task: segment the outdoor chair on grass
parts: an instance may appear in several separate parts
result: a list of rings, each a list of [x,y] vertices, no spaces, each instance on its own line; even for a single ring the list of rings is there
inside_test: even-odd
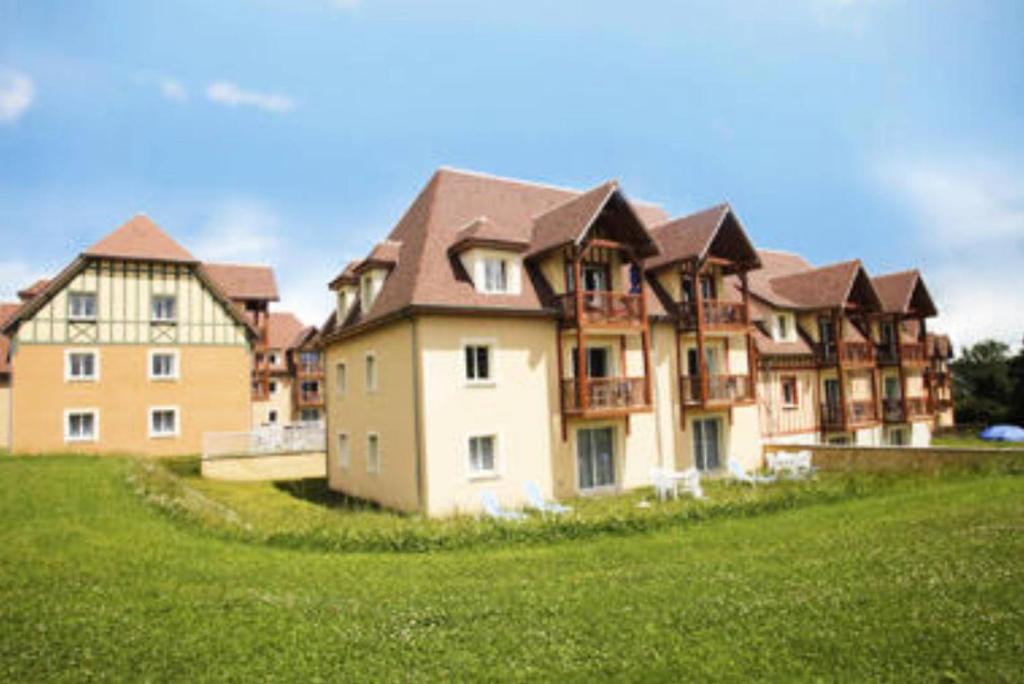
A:
[[[735,481],[755,486],[761,484],[775,482],[777,478],[773,475],[763,476],[761,475],[748,473],[739,462],[733,459],[729,459],[728,464],[729,472]]]
[[[526,496],[527,503],[529,507],[545,514],[550,513],[558,515],[565,514],[571,512],[571,507],[566,506],[554,501],[546,501],[542,495],[541,491],[538,485],[534,481],[529,481],[524,484],[524,492]]]
[[[696,468],[692,468],[682,471],[670,471],[660,468],[652,468],[651,473],[652,482],[658,499],[664,501],[671,495],[674,498],[678,498],[680,490],[698,499],[704,498],[704,494],[700,484],[700,475]]]
[[[483,492],[481,497],[483,509],[486,516],[496,520],[517,521],[522,520],[526,518],[525,514],[515,511],[502,508],[494,493],[489,490]]]

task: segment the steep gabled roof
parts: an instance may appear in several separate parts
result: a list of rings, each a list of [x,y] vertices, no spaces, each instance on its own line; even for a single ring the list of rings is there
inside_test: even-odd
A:
[[[518,252],[526,251],[530,245],[530,238],[528,234],[520,235],[515,235],[513,231],[501,226],[486,216],[481,216],[472,220],[463,228],[456,233],[453,244],[449,248],[449,254],[458,254],[473,247],[483,247],[501,249]]]
[[[654,271],[690,259],[702,260],[715,251],[751,269],[760,267],[759,253],[753,246],[729,204],[723,203],[704,210],[666,222],[651,229],[651,233],[659,244],[661,253],[647,261],[645,266],[648,271]]]
[[[806,310],[842,308],[850,299],[856,287],[871,308],[879,309],[881,304],[868,276],[859,260],[853,260],[773,278],[769,283],[771,291],[781,299],[784,306]]]
[[[454,308],[487,308],[497,310],[531,311],[542,315],[545,310],[532,267],[524,268],[521,293],[517,294],[486,295],[478,292],[456,259],[451,258],[447,250],[456,242],[456,235],[475,219],[484,216],[499,230],[515,239],[534,235],[534,218],[582,194],[578,191],[470,172],[443,168],[436,171],[389,234],[388,239],[398,245],[396,262],[369,310],[355,312],[348,320],[348,326],[360,325],[395,314],[410,306]],[[630,204],[644,226],[667,220],[664,211],[650,205]],[[336,288],[349,269],[331,283]],[[337,330],[338,322],[334,321],[330,327]]]
[[[235,301],[256,300],[278,301],[279,297],[274,270],[267,266],[213,263],[204,263],[202,267],[215,283],[219,286],[226,296]]]
[[[0,375],[10,374],[11,370],[9,355],[10,349],[10,340],[7,336],[0,334]],[[0,303],[0,327],[1,329],[10,317],[20,308],[21,304],[20,303]]]
[[[307,328],[292,312],[271,312],[268,318],[268,348],[273,349],[288,350],[294,348],[294,342]]]
[[[334,278],[329,284],[329,288],[333,290],[339,288],[342,284],[354,285],[358,285],[359,279],[356,269],[360,266],[361,261],[357,260],[353,260],[348,263],[339,275]]]
[[[43,278],[36,281],[29,286],[18,291],[17,296],[23,301],[28,301],[44,290],[49,283],[48,279]]]
[[[887,274],[873,278],[872,282],[881,300],[884,313],[906,314],[914,312],[927,317],[937,315],[937,310],[918,270],[913,269],[905,271]]]
[[[193,263],[198,262],[193,256],[146,216],[139,214],[82,252],[85,256],[168,262]]]
[[[397,264],[401,250],[401,242],[389,239],[377,244],[366,259],[357,262],[353,270],[356,275],[372,268],[392,268]]]

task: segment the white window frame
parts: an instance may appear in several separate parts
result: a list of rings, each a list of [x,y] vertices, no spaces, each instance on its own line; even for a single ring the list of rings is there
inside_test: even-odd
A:
[[[379,475],[381,471],[381,461],[380,436],[378,432],[367,432],[365,462],[366,460],[366,472],[371,475]],[[376,443],[376,456],[375,461],[371,464],[370,453],[371,451],[370,447],[371,441]]]
[[[94,383],[100,381],[101,369],[101,357],[99,349],[93,348],[70,348],[65,350],[64,355],[64,378],[66,382],[79,383]],[[72,368],[71,357],[79,354],[89,354],[93,356],[93,374],[90,376],[73,376],[71,372]]]
[[[97,408],[76,408],[72,409],[66,409],[63,413],[63,426],[64,442],[69,444],[82,443],[94,443],[99,441],[100,437],[100,410]],[[70,419],[72,415],[84,415],[86,414],[92,415],[93,419],[93,435],[89,437],[73,437],[70,433]]]
[[[510,272],[511,268],[509,259],[496,256],[484,256],[481,260],[481,267],[483,280],[481,289],[484,293],[491,294],[507,294],[511,292],[510,279],[511,281]],[[498,272],[496,276],[503,280],[502,287],[495,287],[490,283],[488,266],[492,264],[498,264]]]
[[[466,338],[461,341],[462,353],[460,360],[462,378],[465,385],[472,387],[491,387],[497,385],[497,370],[496,357],[497,341],[493,338]],[[466,350],[471,347],[484,347],[488,349],[488,363],[489,377],[485,379],[473,378],[468,377],[466,365]]]
[[[179,406],[152,406],[147,409],[147,434],[150,439],[171,439],[180,437],[181,431],[181,414]],[[170,411],[174,413],[174,433],[168,433],[161,432],[156,434],[153,429],[153,417],[155,413]]]
[[[476,433],[467,435],[465,442],[465,459],[467,475],[467,479],[471,481],[497,479],[501,477],[502,472],[501,465],[502,461],[500,449],[501,440],[497,432],[492,433]],[[492,439],[492,468],[488,470],[477,470],[473,468],[472,449],[473,440],[488,439]]]
[[[793,342],[797,340],[796,329],[796,321],[794,316],[788,312],[783,312],[775,311],[772,316],[773,337],[776,341],[785,342]],[[781,330],[780,321],[784,322],[786,330]]]
[[[178,303],[176,295],[172,294],[158,293],[152,293],[150,296],[150,317],[151,323],[166,324],[177,323],[178,319]],[[173,316],[169,317],[157,316],[156,304],[158,300],[168,300],[172,302],[171,306],[173,310]]]
[[[347,471],[351,468],[351,454],[352,446],[350,433],[346,431],[338,432],[338,440],[337,444],[338,448],[338,463],[339,469]]]
[[[98,309],[99,301],[97,292],[79,291],[68,292],[67,308],[68,320],[76,322],[96,322],[98,319]],[[91,316],[87,315],[75,314],[73,311],[72,301],[77,297],[92,297],[93,301],[93,312]]]
[[[147,376],[149,380],[158,382],[175,381],[180,379],[180,354],[178,349],[151,349],[147,355]],[[153,365],[154,357],[160,355],[172,356],[173,372],[171,375],[155,375],[153,371]]]
[[[370,351],[365,354],[364,363],[364,381],[366,393],[377,393],[379,386],[379,379],[380,371],[379,360],[375,351]],[[373,372],[369,372],[372,365]],[[372,364],[370,363],[372,358]]]
[[[344,397],[347,393],[348,376],[347,371],[347,361],[343,359],[335,364],[335,379],[336,387],[335,392],[337,396]]]

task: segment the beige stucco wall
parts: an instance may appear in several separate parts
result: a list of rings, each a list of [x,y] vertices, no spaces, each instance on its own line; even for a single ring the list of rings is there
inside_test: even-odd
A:
[[[758,380],[758,402],[760,413],[760,427],[763,437],[773,439],[791,437],[795,435],[816,435],[818,431],[818,407],[819,397],[817,389],[818,375],[814,369],[781,369],[760,372]],[[797,405],[793,407],[783,405],[782,381],[783,377],[795,377],[797,384]]]
[[[0,380],[0,450],[5,450],[10,448],[11,444],[11,390],[9,379],[4,378]]]
[[[148,351],[154,347],[143,345],[104,345],[87,347],[99,351],[100,379],[94,382],[70,382],[65,380],[65,345],[27,345],[20,346],[13,358],[15,384],[13,394],[13,450],[20,453],[59,452],[105,453],[119,452],[155,455],[197,454],[201,451],[203,433],[209,431],[245,431],[250,426],[250,361],[248,349],[243,346],[181,346],[176,348],[179,353],[179,379],[156,381],[148,380]],[[99,440],[88,443],[64,443],[64,412],[69,409],[99,409]],[[179,408],[179,436],[150,438],[149,433],[149,407],[170,407]]]
[[[277,420],[276,425],[285,425],[293,422],[293,403],[292,380],[287,376],[273,375],[270,381],[276,383],[276,392],[272,393],[267,401],[253,401],[252,406],[252,427],[257,428],[262,426],[269,425],[269,413],[273,410],[277,410]]]
[[[389,507],[407,511],[418,510],[420,506],[416,474],[417,446],[414,405],[416,399],[413,380],[413,321],[403,320],[355,337],[329,344],[325,354],[325,395],[327,403],[328,481],[331,488],[357,497],[375,500]],[[379,434],[380,473],[367,473],[367,440],[370,433]],[[372,352],[377,359],[378,388],[369,392],[366,383],[366,354]],[[351,465],[343,470],[338,460],[339,434],[345,432],[349,437]],[[344,361],[347,368],[347,389],[340,394],[337,381],[337,364]]]

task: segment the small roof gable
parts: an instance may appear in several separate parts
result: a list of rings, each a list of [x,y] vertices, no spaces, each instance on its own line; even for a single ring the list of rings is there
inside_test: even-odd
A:
[[[928,317],[937,315],[937,310],[918,270],[914,269],[906,271],[887,274],[873,278],[872,282],[881,300],[884,313],[901,314],[915,313]]]
[[[353,270],[355,274],[359,274],[367,270],[374,268],[392,268],[398,261],[402,245],[400,241],[392,240],[388,239],[376,245],[367,258],[357,263]]]
[[[267,345],[269,349],[275,349],[288,350],[294,347],[294,342],[306,330],[306,326],[291,312],[271,312],[268,318],[268,341]]]
[[[531,245],[531,254],[538,254],[571,242],[577,242],[582,239],[601,211],[617,190],[617,182],[609,181],[584,193],[574,197],[534,217]]]
[[[449,247],[449,254],[457,254],[473,247],[488,247],[513,251],[524,251],[530,246],[529,235],[519,234],[507,227],[499,224],[486,216],[481,216],[472,220],[463,228],[456,233],[453,244]]]
[[[228,298],[237,301],[256,300],[279,301],[279,296],[274,272],[271,267],[263,266],[228,264],[206,263],[202,267]]]
[[[717,256],[731,260],[750,269],[760,267],[760,258],[730,206],[726,202],[696,213],[669,221],[650,230],[661,248],[661,254],[649,260],[646,265],[649,272],[690,259],[702,260],[708,256]]]
[[[881,304],[868,276],[859,260],[852,260],[775,278],[770,281],[771,290],[781,296],[791,307],[808,310],[834,308],[841,308],[851,301],[856,301],[870,309],[879,309]]]
[[[953,349],[951,341],[948,335],[928,333],[926,336],[926,348],[930,357],[938,358],[948,360],[953,359]]]
[[[339,275],[334,278],[329,284],[329,288],[333,290],[338,288],[342,285],[358,285],[359,279],[356,270],[362,262],[359,260],[353,260],[348,263]]]
[[[18,291],[17,295],[23,302],[32,299],[46,288],[50,281],[44,278],[36,281],[28,287]]]
[[[117,229],[82,252],[85,256],[169,262],[196,263],[197,259],[193,256],[146,216],[141,214],[134,217]]]

